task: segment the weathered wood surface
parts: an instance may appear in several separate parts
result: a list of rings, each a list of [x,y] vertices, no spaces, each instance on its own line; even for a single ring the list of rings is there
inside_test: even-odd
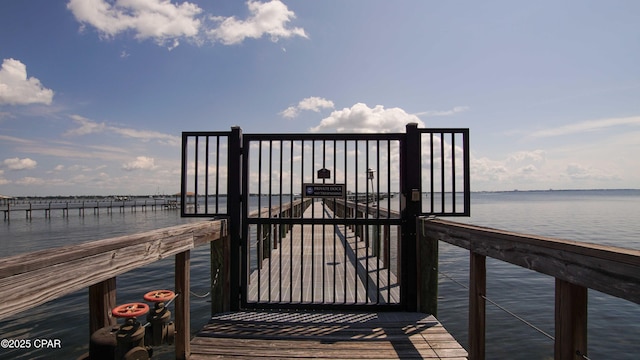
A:
[[[181,360],[185,360],[189,358],[190,352],[190,278],[190,251],[185,251],[175,255],[175,285],[177,296],[175,304],[175,329],[176,333],[175,344],[175,351],[176,359]]]
[[[90,242],[13,256],[0,260],[0,296],[3,300],[0,304],[0,319],[16,314],[67,294],[83,289],[144,265],[175,255],[211,241],[217,240],[227,235],[226,220],[200,222],[160,229],[143,233]]]
[[[466,359],[467,353],[433,316],[417,313],[314,312],[272,312],[260,311],[221,314],[212,318],[210,322],[201,330],[191,342],[191,360],[218,358],[251,359],[317,358],[340,359]]]
[[[291,218],[300,217],[300,216],[312,202],[312,199],[308,198],[304,200],[300,199],[295,200],[292,202],[283,202],[281,206],[272,201],[272,208],[264,208],[257,210],[255,210],[248,214],[248,217],[253,218],[280,218],[287,217]],[[292,214],[291,211],[299,211],[299,214]],[[265,204],[260,204],[263,206],[268,205],[268,201],[265,201]]]
[[[291,232],[278,241],[278,246],[262,261],[261,270],[254,271],[250,276],[250,287],[248,293],[248,302],[294,303],[385,304],[399,304],[399,283],[395,274],[385,267],[382,260],[373,254],[373,246],[367,246],[365,241],[346,226],[336,225],[298,225],[293,226]],[[324,214],[328,219],[333,217],[331,210],[320,202],[316,202],[304,212],[303,218],[319,217]]]
[[[110,310],[117,306],[116,301],[116,278],[114,277],[90,286],[89,291],[89,333],[92,334],[99,329],[106,326],[114,325],[117,323],[115,318],[111,315]]]
[[[627,249],[614,247],[517,233],[437,219],[422,219],[419,224],[419,230],[423,235],[467,249],[475,253],[507,262],[546,274],[567,282],[596,290],[640,304],[640,250]]]
[[[556,279],[555,304],[555,330],[554,359],[559,360],[575,358],[580,358],[577,353],[587,355],[587,316],[588,311],[587,304],[587,289],[561,280]]]
[[[329,198],[325,200],[332,210],[335,206],[337,215],[344,214],[344,209],[345,207],[353,211],[357,210],[359,214],[358,217],[364,217],[363,214],[369,214],[369,215],[381,218],[399,218],[401,212],[384,208],[389,203],[385,201],[378,201],[376,206],[371,206],[374,204],[366,203],[360,203],[352,201],[346,201],[342,199],[331,199]]]

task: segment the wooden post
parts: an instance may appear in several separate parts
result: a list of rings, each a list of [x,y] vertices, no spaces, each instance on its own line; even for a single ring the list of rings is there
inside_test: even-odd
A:
[[[554,357],[556,360],[565,359],[576,359],[583,358],[577,354],[587,355],[587,288],[564,281],[556,278],[555,303],[555,340]]]
[[[188,359],[190,355],[190,250],[175,254],[175,286],[178,296],[175,302],[175,324],[176,328],[175,347],[176,359]]]
[[[424,235],[423,228],[425,219],[418,219],[417,227],[418,231],[418,298],[419,312],[430,314],[437,317],[438,278],[438,240]]]
[[[211,293],[211,312],[212,316],[215,314],[229,311],[229,302],[230,298],[229,293],[229,272],[230,268],[229,253],[229,236],[224,236],[219,240],[211,242],[211,278],[212,282]]]
[[[89,319],[90,335],[99,329],[108,326],[115,325],[117,322],[115,318],[111,315],[111,309],[116,306],[116,278],[114,277],[92,285],[89,288]]]
[[[485,309],[486,302],[483,297],[486,293],[486,257],[470,251],[470,257],[469,302],[469,360],[485,360]]]

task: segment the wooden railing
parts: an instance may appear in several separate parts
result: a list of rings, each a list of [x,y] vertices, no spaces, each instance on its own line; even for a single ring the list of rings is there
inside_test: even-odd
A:
[[[178,296],[175,302],[175,324],[176,332],[175,343],[176,359],[188,358],[190,351],[190,306],[189,299],[190,277],[190,249],[212,242],[212,266],[221,267],[222,281],[218,281],[219,286],[226,289],[212,289],[212,295],[222,292],[228,293],[228,259],[223,258],[228,252],[228,228],[226,220],[215,220],[170,227],[147,232],[17,255],[2,259],[0,263],[0,314],[0,320],[76,291],[89,287],[90,332],[117,323],[109,311],[116,306],[116,276],[170,256],[175,256],[175,291]],[[228,309],[228,298],[220,296],[218,306],[221,310]]]
[[[286,203],[275,205],[270,208],[264,208],[252,211],[248,216],[250,218],[256,218],[260,219],[271,218],[282,218],[286,219],[297,218],[301,218],[306,209],[313,203],[310,197],[305,199],[297,199]],[[293,224],[257,224],[256,232],[258,237],[259,246],[258,247],[258,258],[262,260],[271,256],[271,250],[277,248],[278,244],[278,239],[285,237],[288,231],[292,228]],[[262,269],[262,262],[259,260],[258,265]]]
[[[440,240],[470,250],[469,299],[469,359],[485,359],[485,322],[486,260],[487,256],[555,277],[555,359],[574,359],[579,354],[587,356],[587,289],[593,289],[640,305],[640,250],[634,250],[516,233],[436,219],[418,218],[418,244],[422,262],[420,266],[421,271],[428,274],[428,279],[423,279],[418,286],[424,287],[433,286],[434,277],[437,285],[437,245]],[[426,252],[435,252],[436,256],[421,257]],[[431,281],[430,285],[425,284],[427,280]]]

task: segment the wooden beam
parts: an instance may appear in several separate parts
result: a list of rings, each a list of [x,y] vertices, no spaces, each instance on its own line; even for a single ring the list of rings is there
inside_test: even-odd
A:
[[[437,317],[438,289],[438,240],[424,235],[421,231],[418,231],[418,245],[419,249],[418,264],[418,294],[419,298],[418,303],[419,307],[418,311],[424,313],[430,314]],[[385,264],[388,264],[388,255],[385,251]],[[387,230],[385,227],[385,238],[387,235]]]
[[[555,306],[555,340],[554,357],[556,360],[571,359],[579,359],[583,357],[578,354],[587,356],[587,289],[583,287],[562,280],[556,279]]]
[[[178,295],[175,302],[175,322],[176,328],[175,347],[176,359],[188,359],[190,355],[190,251],[188,250],[175,255],[175,288]]]
[[[469,360],[485,360],[485,336],[486,302],[484,298],[486,291],[486,257],[471,251],[470,256],[469,305]]]
[[[126,272],[191,249],[201,244],[226,236],[226,227],[221,227],[222,220],[206,221],[156,230],[143,233],[23,254],[2,259],[0,263],[0,296],[3,300],[0,304],[0,319],[16,314],[67,294],[78,291]]]
[[[107,326],[111,326],[117,323],[115,318],[111,314],[111,309],[116,306],[116,278],[113,277],[93,285],[89,287],[89,317],[90,335],[99,329]]]
[[[212,283],[211,290],[211,312],[212,316],[218,313],[230,311],[230,302],[231,298],[230,289],[230,258],[229,253],[230,249],[229,238],[225,237],[222,241],[216,241],[211,243],[211,277]]]
[[[490,257],[543,273],[565,281],[621,298],[640,304],[640,250],[628,249],[517,233],[437,219],[421,219],[423,230],[426,234],[440,240],[472,251],[482,255]]]

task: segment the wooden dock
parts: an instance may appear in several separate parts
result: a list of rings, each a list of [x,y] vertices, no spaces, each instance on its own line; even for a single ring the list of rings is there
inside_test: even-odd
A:
[[[331,312],[327,311],[307,312],[246,311],[216,315],[191,341],[191,360],[219,358],[248,359],[284,359],[299,358],[352,359],[441,359],[458,360],[467,359],[467,353],[433,316],[419,313],[397,312],[368,313],[362,312]]]
[[[324,358],[331,359],[467,359],[467,353],[433,316],[424,313],[320,310],[261,310],[224,313],[214,316],[191,342],[191,359],[229,358],[242,359]],[[319,305],[334,304],[363,305],[400,304],[399,283],[397,277],[372,251],[372,247],[346,226],[322,224],[295,224],[262,261],[261,266],[250,274],[248,301],[270,304],[306,304]],[[307,208],[302,218],[334,217],[329,207],[318,201]]]
[[[297,224],[292,227],[289,234],[278,240],[278,244],[262,262],[260,269],[252,272],[249,282],[248,302],[256,301],[278,303],[302,303],[383,304],[400,304],[398,278],[381,259],[373,254],[372,247],[367,246],[368,242],[357,236],[348,226],[332,225],[304,225]],[[303,213],[303,218],[323,217],[330,218],[334,216],[329,207],[320,202],[315,202]]]
[[[54,211],[62,213],[63,218],[69,216],[71,210],[78,210],[78,216],[85,216],[85,211],[92,211],[93,215],[99,215],[102,211],[112,215],[116,211],[124,214],[128,208],[132,212],[140,211],[145,212],[149,209],[152,211],[161,210],[179,210],[179,205],[178,201],[165,198],[159,199],[143,199],[117,200],[98,199],[96,200],[77,200],[55,201],[31,200],[23,202],[14,201],[10,202],[6,201],[4,204],[0,205],[0,210],[3,214],[4,220],[10,220],[13,212],[24,212],[26,219],[32,219],[35,212],[43,212],[45,218],[51,218]]]

